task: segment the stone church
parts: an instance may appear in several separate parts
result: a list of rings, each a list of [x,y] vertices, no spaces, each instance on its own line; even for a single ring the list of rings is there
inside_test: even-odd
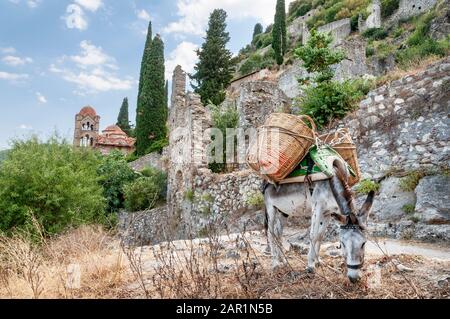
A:
[[[135,143],[135,139],[128,136],[118,125],[110,125],[99,134],[100,116],[96,113],[95,109],[90,106],[84,106],[75,117],[75,125],[73,146],[78,147],[90,147],[98,150],[103,154],[108,154],[111,150],[115,149],[127,154],[132,153],[135,149],[134,145]]]

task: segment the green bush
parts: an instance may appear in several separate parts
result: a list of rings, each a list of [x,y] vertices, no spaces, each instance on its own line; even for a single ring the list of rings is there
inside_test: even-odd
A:
[[[152,208],[164,201],[166,192],[166,174],[163,172],[153,168],[149,168],[144,171],[143,176],[130,183],[129,183],[124,186],[125,202],[125,206],[128,211],[139,211]]]
[[[312,2],[298,1],[294,2],[292,2],[289,7],[288,18],[289,20],[293,20],[298,17],[304,16],[307,13],[312,9]]]
[[[276,64],[275,55],[273,48],[270,48],[266,54],[261,55],[257,53],[253,54],[240,66],[239,71],[240,75],[245,75],[259,70],[272,67]]]
[[[140,158],[139,157],[135,152],[131,152],[133,153],[129,153],[125,158],[125,159],[127,162],[128,163],[132,162]]]
[[[246,202],[247,205],[250,206],[260,209],[264,206],[264,197],[262,193],[260,192],[256,192],[247,197]]]
[[[263,48],[268,46],[272,44],[272,38],[271,33],[262,33],[255,36],[255,37],[252,41],[252,43],[255,47],[257,49]]]
[[[402,206],[402,209],[405,213],[410,214],[414,213],[415,209],[415,205],[413,204],[406,204]]]
[[[106,200],[106,212],[115,212],[124,207],[124,185],[135,180],[137,178],[137,174],[128,166],[125,156],[121,152],[114,150],[108,155],[104,157],[96,172],[100,175],[100,183],[103,188],[103,195]]]
[[[42,226],[45,231],[51,234],[58,233],[71,226],[76,226],[84,223],[105,222],[106,218],[104,211],[105,201],[102,195],[103,190],[99,183],[97,168],[101,162],[100,155],[90,150],[75,149],[65,141],[55,137],[43,142],[34,137],[26,141],[15,141],[7,159],[3,163],[0,168],[0,230],[9,231],[14,227],[24,227],[30,223],[31,213]]]
[[[405,29],[401,27],[399,27],[395,29],[393,33],[393,37],[396,38],[400,37],[405,31]]]
[[[221,160],[216,161],[216,150],[214,149],[211,150],[211,154],[214,158],[208,160],[209,162],[208,166],[213,172],[217,173],[224,172],[226,167],[226,154],[227,150],[226,137],[226,128],[236,128],[238,124],[239,118],[239,114],[236,108],[236,104],[227,104],[225,103],[219,106],[210,105],[212,116],[213,127],[219,129],[222,133],[223,141],[222,156],[217,156]],[[234,148],[237,142],[237,141],[235,136],[234,141]],[[215,140],[215,136],[213,134],[212,138],[213,142]]]
[[[345,56],[342,51],[337,51],[330,48],[332,40],[330,36],[312,30],[307,44],[296,49],[295,56],[303,61],[303,65],[308,72],[316,75],[312,79],[308,77],[299,79],[299,83],[303,85],[303,95],[296,100],[299,104],[299,108],[303,114],[310,115],[316,122],[319,127],[326,125],[335,118],[342,118],[350,111],[357,107],[357,103],[367,91],[367,84],[359,80],[347,80],[342,83],[338,81],[333,80],[334,72],[331,66],[343,60]]]
[[[409,20],[415,27],[414,31],[406,41],[403,49],[399,50],[396,54],[396,62],[398,63],[399,67],[406,70],[420,62],[422,60],[430,56],[437,56],[442,57],[447,56],[450,52],[450,36],[438,41],[430,37],[429,32],[432,20],[436,17],[439,11],[439,8],[435,8],[427,13]]]
[[[370,41],[376,40],[380,40],[384,39],[388,36],[388,32],[382,28],[371,28],[366,30],[361,34]]]
[[[390,16],[399,8],[399,4],[400,0],[381,0],[381,14],[383,18],[385,18]]]
[[[356,192],[360,193],[361,194],[367,194],[371,191],[377,192],[379,190],[380,186],[380,184],[369,179],[365,179],[361,181],[360,181],[356,187],[355,188]]]
[[[189,189],[185,191],[184,195],[184,199],[190,202],[193,202],[195,198],[195,194],[193,190],[191,189]]]
[[[406,192],[410,192],[414,191],[420,180],[422,178],[425,176],[425,173],[420,171],[412,171],[406,176],[402,178],[401,178],[399,186],[400,186],[400,189]]]
[[[442,57],[447,56],[450,52],[450,43],[449,38],[438,41],[428,38],[419,44],[414,46],[409,47],[405,49],[399,50],[396,54],[396,61],[401,69],[405,69],[406,70],[417,64],[419,61],[424,59],[430,56],[437,56]]]
[[[366,48],[365,54],[367,58],[368,57],[373,56],[375,54],[375,50],[373,46],[368,45]]]
[[[328,82],[321,83],[316,86],[309,86],[304,89],[303,96],[298,99],[302,113],[311,116],[315,121],[318,127],[321,128],[326,125],[331,121],[336,118],[340,119],[346,116],[348,112],[353,111],[358,106],[357,102],[363,97],[363,93],[356,90],[354,84],[350,81],[346,81],[342,83],[335,81],[330,81]]]
[[[161,153],[164,147],[168,146],[169,142],[167,137],[163,137],[163,138],[153,142],[151,146],[146,150],[145,154],[149,154],[155,152]]]

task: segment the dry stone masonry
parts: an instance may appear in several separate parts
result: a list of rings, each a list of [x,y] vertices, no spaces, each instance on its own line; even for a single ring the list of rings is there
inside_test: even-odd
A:
[[[341,122],[340,126],[348,127],[358,142],[358,154],[362,170],[366,177],[380,177],[396,167],[401,167],[405,169],[416,169],[422,167],[435,168],[450,164],[450,147],[449,143],[450,133],[448,126],[450,70],[450,57],[429,66],[426,70],[413,75],[407,76],[370,92],[367,98],[361,102],[358,110]]]

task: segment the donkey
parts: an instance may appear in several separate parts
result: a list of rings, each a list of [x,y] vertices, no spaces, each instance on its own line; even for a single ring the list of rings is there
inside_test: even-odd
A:
[[[268,241],[272,258],[272,267],[276,268],[285,264],[286,260],[281,250],[281,238],[284,225],[288,216],[312,213],[310,232],[310,244],[308,256],[308,271],[313,273],[317,262],[319,264],[319,252],[326,228],[332,219],[341,224],[340,239],[342,253],[346,260],[348,279],[354,283],[360,279],[360,270],[363,266],[365,249],[367,220],[373,203],[374,192],[370,192],[365,202],[359,211],[355,210],[353,195],[347,183],[348,177],[348,172],[344,164],[335,160],[333,164],[335,173],[333,177],[327,180],[317,181],[309,183],[295,183],[278,185],[268,184],[264,187],[264,197],[266,209],[266,221]]]

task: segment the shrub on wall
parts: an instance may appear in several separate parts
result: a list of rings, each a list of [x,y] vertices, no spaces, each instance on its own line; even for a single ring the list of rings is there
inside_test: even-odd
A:
[[[384,18],[391,16],[399,7],[400,0],[382,0],[381,3],[381,16]]]
[[[388,32],[382,28],[371,28],[366,30],[361,34],[370,41],[376,40],[380,40],[384,39],[388,36]]]
[[[117,212],[119,209],[124,207],[124,185],[136,179],[137,175],[128,165],[124,154],[115,150],[103,158],[101,163],[98,168],[97,171],[100,176],[100,183],[103,188],[103,194],[106,200],[106,212]]]
[[[163,172],[153,168],[148,168],[141,172],[142,176],[132,182],[127,184],[124,186],[125,204],[125,208],[129,211],[137,211],[154,208],[159,203],[165,200],[167,180],[166,174]]]
[[[234,104],[223,104],[220,106],[210,105],[210,107],[212,114],[213,127],[219,129],[222,133],[224,146],[222,150],[223,151],[222,156],[220,161],[216,161],[215,158],[221,156],[216,156],[216,150],[214,149],[210,152],[214,159],[209,159],[209,163],[208,166],[213,172],[218,173],[224,172],[226,168],[226,162],[225,164],[227,150],[226,145],[226,128],[236,128],[238,124],[239,118],[239,114]],[[212,136],[213,141],[216,136]],[[234,141],[236,145],[236,137]]]
[[[403,48],[396,53],[396,61],[402,69],[408,69],[418,64],[422,60],[430,56],[435,56],[444,57],[450,53],[450,36],[447,37],[438,41],[430,37],[429,32],[432,21],[437,16],[437,8],[436,8],[419,17],[412,20],[412,22],[415,26],[415,30],[408,38]]]
[[[300,84],[303,85],[303,94],[296,100],[302,113],[311,116],[319,127],[325,126],[331,121],[336,118],[341,118],[357,107],[357,103],[370,89],[371,83],[367,81],[355,79],[341,82],[333,80],[334,74],[333,65],[338,63],[345,58],[343,52],[331,49],[330,46],[332,39],[329,35],[317,32],[313,29],[306,45],[300,47],[295,50],[295,56],[303,61],[303,65],[309,74],[315,74],[313,78],[307,77],[299,80]]]

